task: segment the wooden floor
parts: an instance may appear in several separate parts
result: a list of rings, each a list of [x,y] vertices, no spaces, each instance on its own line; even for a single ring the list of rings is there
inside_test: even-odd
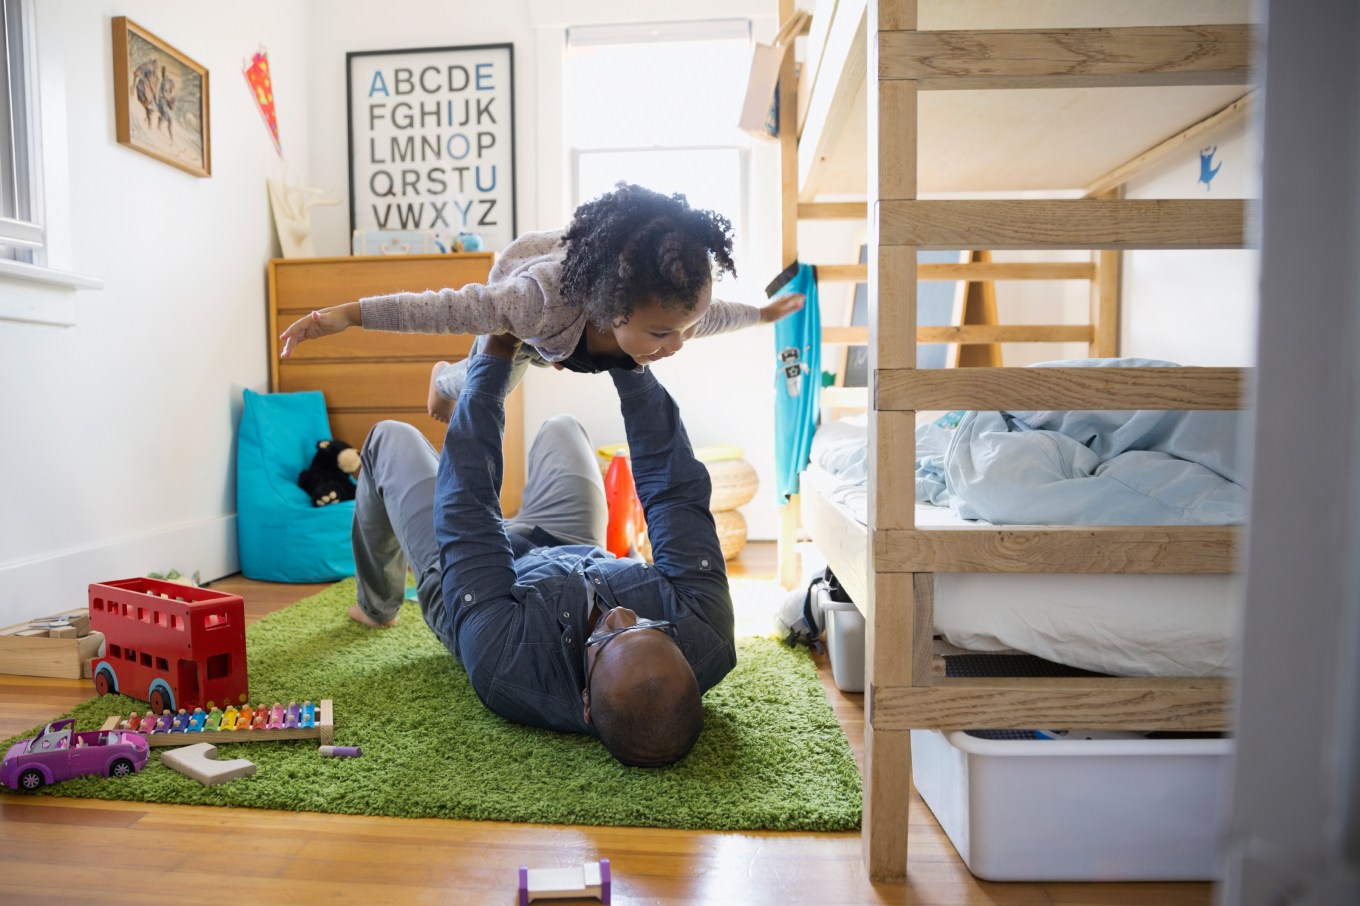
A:
[[[970,874],[922,801],[911,791],[909,879],[901,885],[867,882],[860,859],[860,834],[724,833],[357,817],[341,815],[97,801],[0,793],[0,902],[277,903],[514,903],[518,866],[562,867],[605,856],[612,861],[615,903],[688,904],[963,904],[1171,906],[1212,902],[1211,884],[1053,884],[980,882]],[[0,675],[0,739],[28,730],[93,695],[89,682]],[[275,585],[231,577],[213,585],[244,596],[250,621],[320,590],[326,586]],[[823,682],[858,759],[862,759],[863,696],[836,690],[827,664],[820,663]],[[732,575],[772,579],[775,569],[773,543],[752,543],[729,568]]]

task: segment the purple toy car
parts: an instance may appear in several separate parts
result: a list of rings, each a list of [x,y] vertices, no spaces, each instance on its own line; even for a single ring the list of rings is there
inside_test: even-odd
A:
[[[0,766],[0,782],[12,789],[36,790],[45,785],[93,774],[114,777],[124,777],[143,768],[149,759],[149,745],[145,737],[136,732],[123,730],[73,732],[75,720],[70,718],[51,722],[37,737],[15,743],[6,753]]]

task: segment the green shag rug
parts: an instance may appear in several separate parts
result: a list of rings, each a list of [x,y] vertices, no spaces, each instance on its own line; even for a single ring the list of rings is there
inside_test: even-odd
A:
[[[255,775],[210,788],[160,764],[156,746],[144,771],[124,780],[86,777],[44,788],[42,795],[393,816],[696,829],[839,831],[860,827],[861,785],[853,755],[808,655],[769,638],[738,639],[738,667],[704,697],[705,729],[684,761],[661,770],[627,768],[614,761],[593,737],[541,731],[506,722],[481,706],[463,671],[426,627],[415,604],[404,605],[398,626],[380,631],[361,627],[345,616],[355,594],[350,579],[247,627],[251,701],[334,700],[335,745],[362,747],[362,758],[321,757],[313,740],[219,745],[218,759],[246,758],[258,765]],[[97,729],[109,715],[145,709],[145,703],[117,695],[90,700],[71,711],[80,730]]]

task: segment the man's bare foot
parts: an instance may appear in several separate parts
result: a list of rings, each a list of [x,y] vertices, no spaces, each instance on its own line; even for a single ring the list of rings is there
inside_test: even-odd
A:
[[[443,423],[448,423],[455,406],[455,401],[446,400],[438,390],[436,379],[441,370],[450,364],[445,361],[440,361],[433,366],[432,370],[427,402],[427,411],[430,416]]]
[[[364,612],[357,603],[348,610],[348,616],[353,620],[363,625],[374,628],[386,628],[396,625],[397,619],[395,618],[388,622],[384,623],[376,621]]]

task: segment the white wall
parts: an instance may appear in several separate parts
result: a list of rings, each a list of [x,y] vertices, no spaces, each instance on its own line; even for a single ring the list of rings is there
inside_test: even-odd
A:
[[[1124,254],[1122,340],[1122,354],[1164,359],[1194,366],[1247,366],[1255,363],[1257,277],[1259,252],[1252,250],[1212,250],[1204,251],[1133,251]],[[1240,119],[1203,135],[1193,145],[1132,180],[1126,187],[1127,198],[1259,198],[1261,173],[1258,142],[1252,139],[1248,118]],[[1217,146],[1213,161],[1221,166],[1207,186],[1200,180],[1200,149]]]
[[[243,0],[215,13],[167,0],[43,0],[36,2],[40,65],[57,68],[65,89],[69,199],[70,244],[64,263],[104,283],[104,289],[79,294],[74,326],[57,328],[0,319],[0,423],[6,426],[0,457],[6,488],[0,516],[0,624],[84,605],[87,583],[171,568],[217,577],[236,568],[234,514],[234,437],[242,387],[265,387],[265,262],[275,251],[264,183],[281,166],[241,72],[244,59],[263,45],[270,51],[284,147],[296,161],[308,158],[305,10],[299,5]],[[213,176],[199,179],[115,142],[110,19],[125,15],[209,69]]]

